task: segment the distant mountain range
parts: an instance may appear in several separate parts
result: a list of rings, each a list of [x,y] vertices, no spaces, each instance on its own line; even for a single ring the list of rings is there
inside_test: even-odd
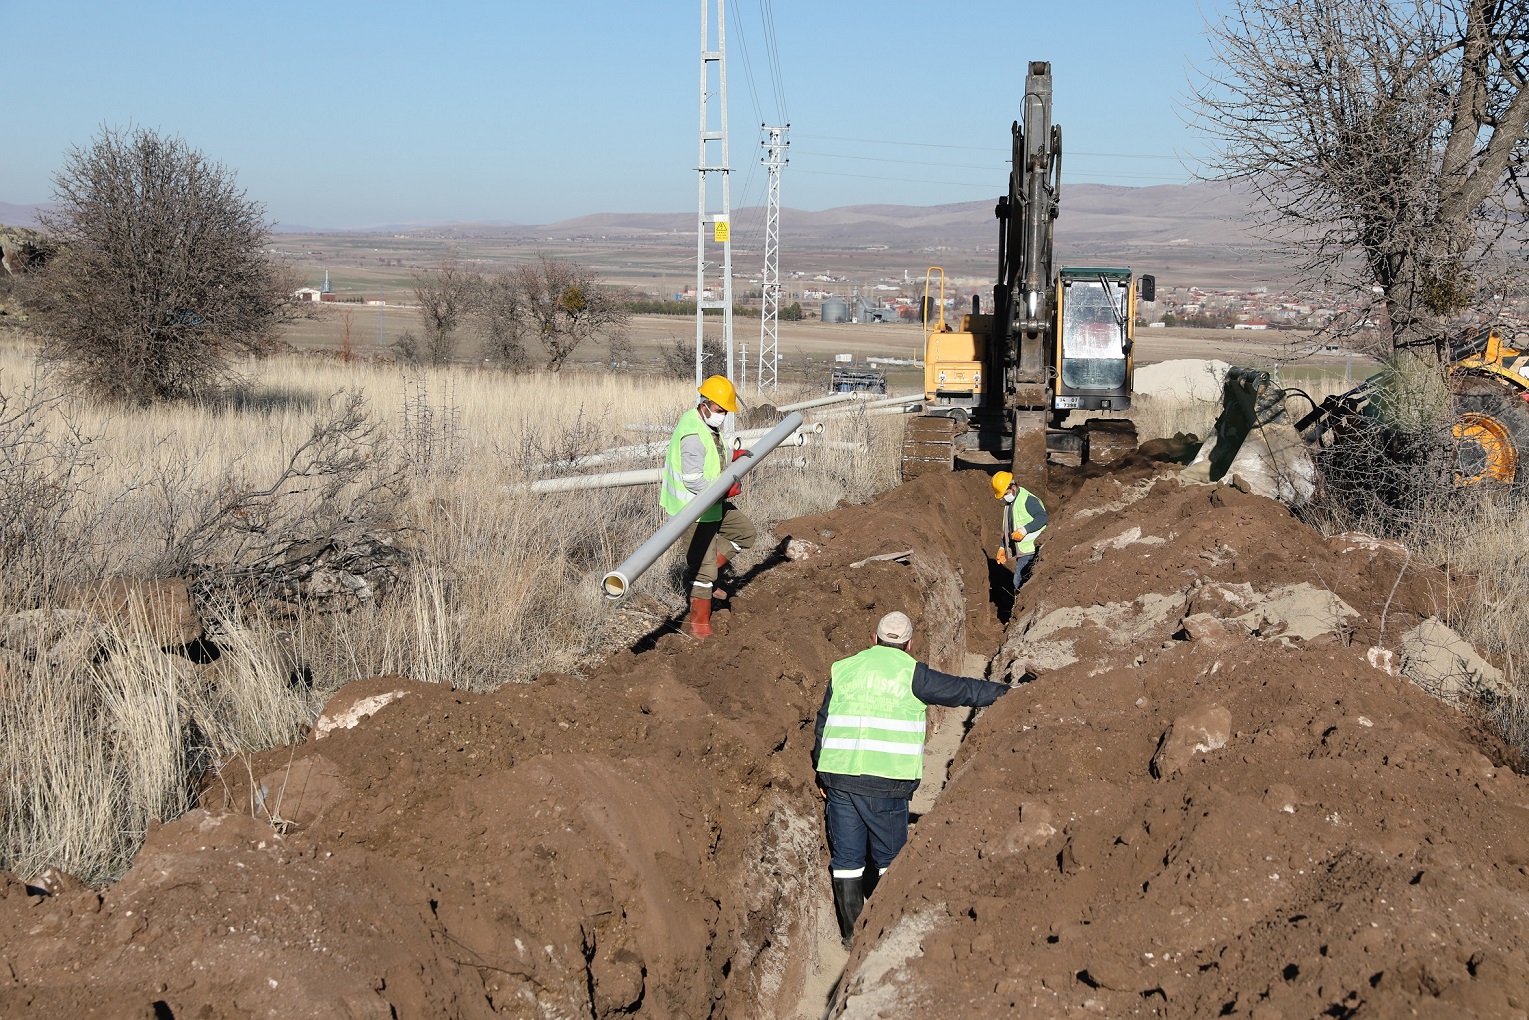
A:
[[[1246,200],[1226,185],[1198,183],[1135,188],[1093,184],[1064,185],[1056,236],[1060,248],[1187,246],[1193,248],[1255,246]],[[969,249],[997,245],[994,199],[934,206],[864,205],[839,207],[818,211],[783,208],[780,227],[796,246],[835,248],[885,245],[900,249],[934,247]],[[599,213],[546,224],[517,226],[470,223],[414,228],[405,232],[436,236],[524,238],[549,237],[652,240],[662,235],[694,235],[694,211],[667,213]],[[762,208],[734,209],[733,221],[741,226],[763,221]]]
[[[37,214],[46,207],[39,205],[18,205],[0,201],[0,225],[18,227],[34,228],[38,227]]]
[[[1133,187],[1065,183],[1056,233],[1058,250],[1101,253],[1179,247],[1200,252],[1228,248],[1250,250],[1257,248],[1245,197],[1225,185],[1203,183]],[[997,246],[993,199],[934,206],[858,205],[815,211],[786,208],[781,212],[781,229],[795,247],[833,249],[885,246],[901,250],[948,248],[969,251]],[[694,211],[664,213],[598,213],[546,224],[522,225],[487,222],[432,225],[392,224],[345,231],[279,225],[280,233],[404,233],[417,236],[506,238],[527,240],[577,238],[646,242],[694,236]],[[734,209],[735,241],[752,247],[762,231],[763,208]],[[33,226],[41,206],[0,203],[0,224]]]

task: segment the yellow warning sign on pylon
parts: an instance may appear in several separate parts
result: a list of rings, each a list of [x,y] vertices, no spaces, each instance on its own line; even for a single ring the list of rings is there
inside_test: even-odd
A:
[[[719,243],[726,243],[729,239],[729,222],[727,216],[719,217],[714,220],[714,242]]]

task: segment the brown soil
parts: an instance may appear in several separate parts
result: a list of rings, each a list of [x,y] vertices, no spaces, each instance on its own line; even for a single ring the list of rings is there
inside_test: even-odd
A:
[[[1524,942],[1529,895],[1529,789],[1459,711],[1368,665],[1365,654],[1435,612],[1428,572],[1401,570],[1392,554],[1320,538],[1276,503],[1229,489],[1149,480],[1159,466],[1135,457],[1112,475],[1091,470],[1053,475],[1053,526],[1007,628],[989,599],[997,514],[983,472],[923,477],[864,507],[846,507],[776,529],[822,546],[810,559],[755,570],[706,644],[657,633],[582,676],[557,675],[479,696],[383,677],[345,688],[331,711],[403,690],[356,725],[234,765],[199,810],[156,829],[124,879],[100,891],[63,881],[47,896],[0,875],[0,1015],[135,1017],[768,1017],[818,1014],[832,920],[820,817],[809,764],[812,723],[831,661],[862,648],[882,612],[905,608],[920,625],[920,656],[954,670],[979,653],[995,678],[1034,677],[973,720],[946,787],[869,903],[830,1008],[847,1017],[975,1016],[999,1013],[1266,1017],[1524,1016],[1529,1008]],[[911,562],[852,562],[911,547]]]

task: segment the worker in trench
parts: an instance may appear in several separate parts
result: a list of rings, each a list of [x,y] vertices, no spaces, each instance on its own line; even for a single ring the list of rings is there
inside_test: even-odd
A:
[[[1047,511],[1039,498],[1016,482],[1010,472],[1000,471],[993,476],[992,486],[995,497],[1004,503],[1001,524],[1002,543],[996,554],[997,563],[1012,570],[1014,592],[1019,590],[1034,559],[1036,548],[1036,540],[1049,522]]]
[[[698,389],[699,402],[680,417],[668,446],[662,476],[660,498],[662,507],[671,517],[679,512],[721,474],[727,462],[723,455],[721,432],[727,414],[738,412],[737,392],[725,376],[716,375],[706,378]],[[729,599],[729,590],[718,583],[730,559],[756,542],[756,531],[752,523],[729,501],[742,491],[736,482],[724,498],[705,510],[684,536],[690,603],[686,633],[698,641],[712,637],[711,616],[713,604]],[[749,453],[740,451],[733,458]]]
[[[820,794],[824,798],[834,904],[841,937],[847,949],[862,906],[907,840],[909,802],[921,782],[927,705],[984,707],[1010,690],[1005,684],[941,673],[912,657],[913,624],[903,612],[890,612],[876,626],[873,647],[832,665],[830,682],[817,717],[813,759]]]

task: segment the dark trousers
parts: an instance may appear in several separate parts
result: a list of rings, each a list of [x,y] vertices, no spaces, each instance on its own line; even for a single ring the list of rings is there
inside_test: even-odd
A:
[[[1013,561],[1013,586],[1016,593],[1026,579],[1026,574],[1034,558],[1034,553],[1029,554],[1019,554]]]
[[[690,598],[710,598],[718,573],[716,559],[719,552],[729,561],[739,552],[753,547],[758,536],[752,523],[730,503],[724,503],[724,516],[719,520],[692,524],[685,534],[687,552],[686,575],[690,581]]]
[[[869,863],[877,874],[885,871],[907,840],[909,801],[905,798],[886,798],[870,797],[826,788],[825,819],[831,856],[830,865],[834,879],[860,877]]]

